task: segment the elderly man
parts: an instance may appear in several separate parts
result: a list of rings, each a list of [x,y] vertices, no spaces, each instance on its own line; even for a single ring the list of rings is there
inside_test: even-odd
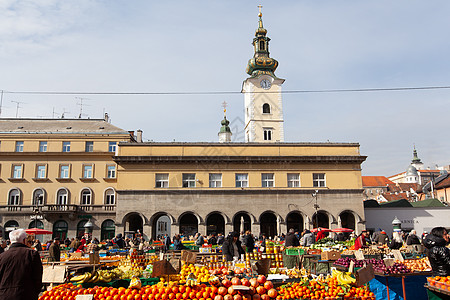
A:
[[[9,250],[0,255],[0,299],[5,300],[37,300],[42,286],[42,277],[43,269],[39,254],[38,252],[30,248],[25,245],[27,234],[23,229],[18,229],[11,232],[9,236],[11,243]]]

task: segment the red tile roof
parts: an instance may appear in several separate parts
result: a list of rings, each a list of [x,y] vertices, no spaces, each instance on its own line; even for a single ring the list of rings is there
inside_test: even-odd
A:
[[[443,188],[450,187],[450,176],[447,176],[447,177],[435,185],[434,188],[437,189]]]
[[[388,202],[404,199],[406,200],[410,200],[409,199],[406,193],[392,194],[386,193],[382,195]]]
[[[412,189],[416,192],[419,187],[420,186],[416,183],[398,183],[399,188],[400,186],[401,191],[410,191],[410,189]]]
[[[389,184],[394,184],[393,182],[388,179],[384,176],[362,176],[362,181],[363,187],[384,187]]]

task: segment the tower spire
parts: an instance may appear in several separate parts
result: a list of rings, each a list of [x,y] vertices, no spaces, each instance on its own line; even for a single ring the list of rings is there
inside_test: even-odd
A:
[[[263,27],[262,14],[261,9],[263,5],[259,5],[258,24],[258,28],[256,29],[255,36],[252,43],[254,47],[254,56],[249,61],[247,66],[246,71],[252,77],[257,77],[264,74],[272,76],[275,78],[274,72],[278,66],[278,62],[274,59],[269,57],[269,44],[270,38],[266,36],[267,30]]]
[[[219,138],[219,142],[222,143],[227,142],[231,142],[231,137],[232,135],[230,127],[228,126],[230,122],[226,119],[226,111],[227,103],[225,100],[222,104],[224,113],[224,118],[221,122],[222,127],[221,127],[219,132],[218,134]]]

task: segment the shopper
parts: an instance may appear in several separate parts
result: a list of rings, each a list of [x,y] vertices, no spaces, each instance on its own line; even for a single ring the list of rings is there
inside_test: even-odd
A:
[[[54,238],[53,242],[50,246],[48,252],[49,250],[49,257],[48,261],[51,262],[59,262],[60,260],[60,241],[58,237],[57,237],[55,238]]]
[[[314,243],[315,242],[314,235],[310,230],[305,230],[303,238],[303,241],[302,246],[306,246],[307,247]]]
[[[211,245],[217,245],[217,238],[216,238],[214,233],[212,234],[211,235],[211,236],[208,240],[208,244]]]
[[[403,246],[403,242],[402,237],[400,232],[396,231],[393,233],[392,240],[388,243],[388,247],[393,250],[397,250],[401,248]]]
[[[183,246],[180,235],[175,235],[173,239],[174,250],[182,250],[183,248]]]
[[[285,240],[285,247],[295,247],[300,246],[299,240],[295,233],[295,231],[292,227],[287,234]]]
[[[222,233],[218,233],[217,242],[218,245],[222,245],[224,242],[225,238]]]
[[[244,244],[246,248],[246,251],[249,253],[253,252],[255,241],[253,237],[253,236],[250,231],[246,231],[246,233],[244,239]]]
[[[387,234],[384,230],[381,230],[378,234],[374,241],[376,244],[381,245],[385,245],[389,243],[389,238]]]
[[[121,249],[125,248],[125,242],[122,237],[122,234],[120,233],[113,239],[113,243],[117,245],[119,249]]]
[[[417,235],[415,230],[411,230],[411,231],[406,239],[406,244],[408,245],[412,245],[421,244],[419,239]]]
[[[236,259],[240,259],[241,255],[245,253],[244,249],[242,248],[241,243],[239,240],[239,233],[235,232],[231,232],[225,240],[222,246],[222,252],[223,256],[225,256],[226,261],[233,261],[234,256],[238,258]]]
[[[25,242],[27,235],[23,229],[18,229],[10,232],[9,237],[12,243],[8,251],[0,255],[0,299],[5,300],[37,300],[42,286],[42,277],[43,269],[39,254],[38,252],[26,246]]]
[[[428,249],[428,256],[432,269],[434,276],[450,276],[450,250],[446,246],[449,242],[449,235],[447,231],[444,227],[436,227],[432,229],[431,233],[426,236],[423,242],[424,246]]]
[[[7,244],[6,240],[2,239],[0,239],[0,254],[4,252],[6,250]]]
[[[365,230],[355,239],[354,250],[358,250],[362,248],[368,248],[366,239],[369,239],[370,235],[369,231]]]

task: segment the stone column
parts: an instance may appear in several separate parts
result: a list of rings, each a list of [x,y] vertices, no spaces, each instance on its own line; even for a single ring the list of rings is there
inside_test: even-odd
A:
[[[225,226],[225,232],[223,233],[225,237],[227,237],[229,233],[233,231],[233,223],[229,222],[230,223],[226,223]]]
[[[260,233],[260,223],[258,222],[256,222],[251,224],[251,231],[255,237],[259,237]]]
[[[177,234],[181,234],[180,233],[179,223],[171,223],[171,237],[172,237]]]
[[[286,235],[289,229],[288,227],[287,229],[287,223],[285,222],[280,222],[280,228],[281,232],[278,232],[278,235],[281,235],[283,233]]]
[[[199,224],[198,227],[198,232],[203,235],[206,235],[207,233],[207,227],[205,222],[203,222]]]
[[[143,233],[143,238],[147,241],[151,239],[152,239],[156,238],[152,236],[152,226],[149,224],[144,224],[143,226],[143,230],[142,235]]]

